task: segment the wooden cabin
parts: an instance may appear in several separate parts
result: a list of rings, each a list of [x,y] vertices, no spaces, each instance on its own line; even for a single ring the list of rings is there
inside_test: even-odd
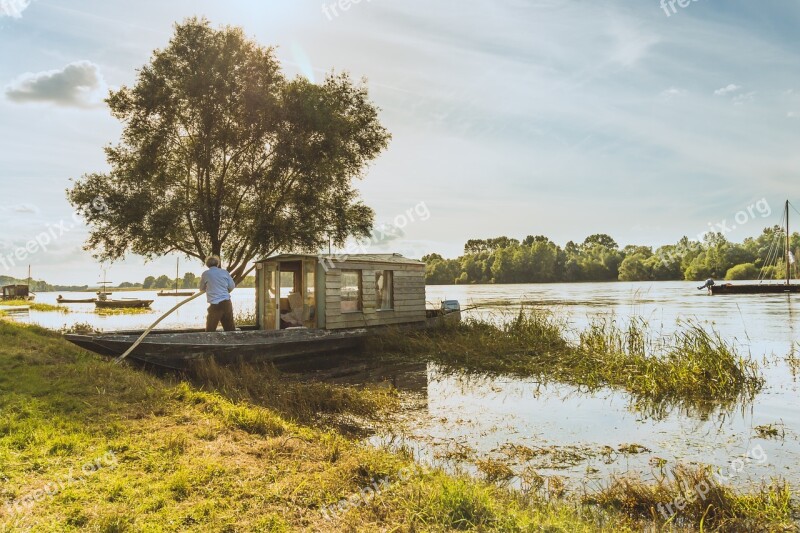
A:
[[[316,328],[331,330],[426,322],[425,277],[425,266],[423,262],[406,258],[398,254],[355,254],[344,256],[290,255],[275,256],[256,262],[256,275],[257,326],[263,330],[275,330],[295,327]]]
[[[29,285],[8,285],[2,287],[2,300],[28,300],[30,297]]]

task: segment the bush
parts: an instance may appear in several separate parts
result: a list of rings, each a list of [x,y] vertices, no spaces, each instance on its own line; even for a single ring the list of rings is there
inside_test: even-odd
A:
[[[759,269],[752,263],[743,263],[728,269],[724,280],[751,280],[759,278]]]

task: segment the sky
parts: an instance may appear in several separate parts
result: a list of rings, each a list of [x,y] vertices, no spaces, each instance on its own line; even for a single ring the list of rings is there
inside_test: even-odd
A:
[[[393,238],[369,247],[368,252],[398,252],[412,258],[436,251],[447,257],[459,256],[467,239],[544,234],[561,245],[597,233],[609,233],[620,244],[662,245],[723,227],[727,238],[738,242],[777,222],[785,199],[800,201],[800,138],[800,3],[781,0],[680,0],[630,0],[495,0],[491,2],[395,0],[187,1],[0,0],[0,206],[0,274],[25,277],[30,263],[35,278],[55,283],[94,284],[105,267],[112,282],[133,281],[174,271],[174,256],[148,262],[134,255],[111,265],[100,265],[82,246],[89,231],[65,199],[65,190],[84,173],[108,171],[103,147],[118,142],[122,127],[102,101],[109,90],[134,83],[137,69],[170,40],[174,24],[192,16],[206,16],[214,26],[235,25],[260,44],[274,47],[287,75],[319,81],[332,70],[365,79],[372,99],[381,108],[380,119],[393,136],[390,146],[371,166],[358,186],[366,203],[375,209],[377,224],[395,227]],[[183,269],[200,273],[202,265],[186,261]],[[16,251],[30,249],[20,261]]]

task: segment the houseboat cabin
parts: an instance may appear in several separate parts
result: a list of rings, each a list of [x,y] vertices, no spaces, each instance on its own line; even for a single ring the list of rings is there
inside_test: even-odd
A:
[[[29,289],[28,285],[8,285],[2,287],[2,300],[29,300],[31,295]]]
[[[425,263],[405,258],[398,254],[357,254],[348,256],[279,255],[259,261],[256,265],[257,326],[262,330],[274,330],[300,327],[333,330],[426,322],[425,279]]]

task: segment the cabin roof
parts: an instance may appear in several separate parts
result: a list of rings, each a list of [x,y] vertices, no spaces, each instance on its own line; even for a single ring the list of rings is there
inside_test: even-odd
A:
[[[330,255],[324,254],[284,254],[268,257],[256,262],[260,263],[285,260],[312,259],[327,262],[328,260],[336,262],[383,263],[395,264],[424,265],[424,263],[418,260],[406,258],[400,254],[394,253],[388,254],[334,254]]]

